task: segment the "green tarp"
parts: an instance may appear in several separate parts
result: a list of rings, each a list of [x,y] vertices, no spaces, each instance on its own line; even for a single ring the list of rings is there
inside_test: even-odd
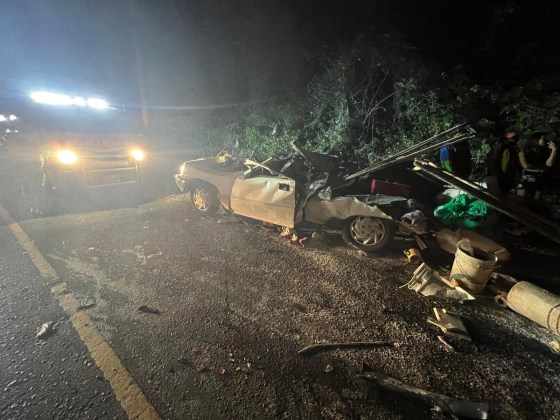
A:
[[[486,203],[471,196],[466,194],[459,194],[458,196],[442,206],[437,207],[434,211],[435,218],[441,221],[444,225],[453,229],[462,228],[473,229],[477,227],[482,223],[488,212],[488,207]]]

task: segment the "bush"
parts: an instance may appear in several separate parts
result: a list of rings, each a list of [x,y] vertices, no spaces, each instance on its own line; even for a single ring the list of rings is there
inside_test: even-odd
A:
[[[559,129],[560,95],[543,89],[538,80],[530,83],[524,88],[513,88],[506,92],[496,86],[481,86],[469,78],[460,67],[448,73],[442,73],[437,65],[422,60],[405,44],[391,36],[368,33],[359,37],[348,47],[341,46],[333,53],[321,57],[321,71],[314,76],[307,86],[307,94],[302,97],[292,97],[236,110],[232,119],[209,120],[183,128],[188,132],[189,140],[213,154],[226,144],[239,143],[253,152],[254,158],[261,159],[290,153],[290,142],[296,141],[311,150],[336,155],[364,166],[406,148],[462,122],[470,122],[479,132],[480,138],[470,143],[475,174],[480,177],[484,176],[487,155],[491,146],[506,125],[515,125],[521,134],[526,134],[537,129]]]

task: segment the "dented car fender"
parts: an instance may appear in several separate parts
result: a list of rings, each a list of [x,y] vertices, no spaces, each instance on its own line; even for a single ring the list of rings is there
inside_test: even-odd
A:
[[[332,219],[346,220],[351,217],[359,216],[372,217],[393,220],[392,217],[387,214],[374,204],[367,204],[354,196],[345,196],[327,200],[315,196],[309,199],[304,209],[304,217],[305,221],[318,224],[323,224]]]

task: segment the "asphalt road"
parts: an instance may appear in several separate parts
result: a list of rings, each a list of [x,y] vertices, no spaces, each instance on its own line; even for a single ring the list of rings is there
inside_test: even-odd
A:
[[[97,368],[62,309],[56,304],[46,284],[26,254],[6,226],[0,226],[0,320],[1,329],[0,340],[0,419],[60,418],[126,418],[120,405],[115,399],[111,389]],[[54,324],[54,334],[43,339],[36,338],[37,329],[46,321]]]
[[[105,210],[73,213],[55,217],[29,218],[16,199],[17,188],[9,189],[15,193],[0,195],[0,204],[17,216],[21,227],[75,297],[162,418],[430,418],[442,416],[425,405],[369,385],[357,376],[365,363],[374,370],[416,386],[458,398],[490,403],[491,418],[557,418],[560,411],[560,370],[557,357],[545,346],[555,336],[510,311],[497,308],[490,299],[481,299],[472,307],[437,298],[425,298],[402,286],[414,271],[398,250],[367,258],[344,246],[335,234],[326,233],[302,250],[272,231],[223,213],[206,218],[195,213],[186,196],[173,194],[139,203],[107,205]],[[102,371],[98,369],[37,270],[5,226],[0,228],[2,317],[3,334],[0,338],[0,410],[0,418],[120,418],[125,416]],[[456,352],[447,352],[437,338],[440,332],[426,321],[435,305],[459,312],[472,337],[472,343],[448,337]],[[381,341],[395,342],[393,347],[327,352],[308,357],[297,356],[297,350],[316,342]],[[58,323],[56,332],[45,340],[35,339],[36,327],[49,319]],[[144,305],[158,313],[139,311]]]

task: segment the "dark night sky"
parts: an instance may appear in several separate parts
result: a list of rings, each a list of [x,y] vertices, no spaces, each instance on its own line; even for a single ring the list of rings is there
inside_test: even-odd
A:
[[[255,100],[302,91],[316,68],[316,52],[339,41],[350,41],[356,34],[373,27],[380,31],[400,33],[425,56],[443,62],[450,67],[459,63],[467,64],[474,76],[490,81],[503,78],[502,72],[514,74],[518,83],[533,76],[542,60],[553,62],[555,48],[560,46],[558,6],[552,1],[469,1],[449,0],[444,2],[401,0],[340,1],[318,0],[171,0],[164,1],[132,0],[50,0],[1,0],[0,22],[0,86],[3,91],[45,89],[78,94],[98,94],[116,102],[139,103],[139,74],[145,86],[147,102],[151,105],[191,106]],[[519,59],[528,50],[536,53],[522,59],[520,66]]]

